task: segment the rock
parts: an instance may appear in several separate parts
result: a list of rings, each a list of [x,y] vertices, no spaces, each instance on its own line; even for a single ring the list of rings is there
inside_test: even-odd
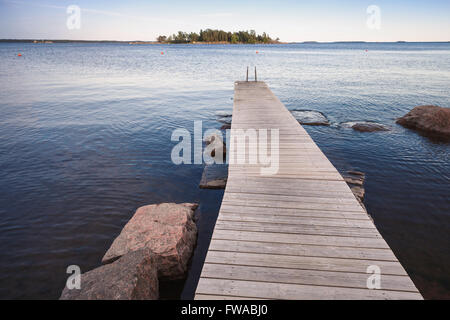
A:
[[[378,123],[365,121],[360,121],[362,122],[346,122],[341,124],[341,126],[351,128],[357,131],[364,132],[388,131],[390,130],[388,127]]]
[[[343,177],[349,186],[351,190],[360,204],[364,207],[363,201],[364,201],[365,190],[363,186],[364,184],[365,174],[361,172],[355,171],[347,171],[346,174],[343,174]]]
[[[214,113],[216,114],[215,115],[218,117],[228,117],[230,116],[231,118],[232,114],[232,113],[229,112],[231,111],[218,111]]]
[[[329,121],[326,116],[322,113],[317,111],[309,110],[292,110],[291,112],[292,114],[300,124],[305,125],[313,125],[318,126],[322,125],[324,126],[328,126],[330,125]]]
[[[354,176],[360,176],[364,177],[365,175],[365,173],[358,171],[347,171],[348,174]]]
[[[102,259],[102,263],[108,263],[130,252],[144,248],[149,249],[155,254],[155,258],[158,265],[158,276],[163,280],[172,280],[184,278],[196,242],[197,228],[194,219],[194,212],[198,204],[188,203],[179,204],[171,203],[163,203],[161,204],[148,205],[138,208],[136,212],[120,233]]]
[[[418,130],[435,135],[440,136],[447,138],[450,138],[450,108],[444,108],[437,106],[428,105],[424,106],[420,106],[416,107],[409,112],[401,118],[397,119],[396,123],[408,128]]]
[[[211,165],[206,165],[203,172],[199,187],[203,189],[224,189],[226,186],[228,174],[228,170],[226,165],[213,164]]]
[[[155,258],[150,250],[143,249],[130,252],[111,264],[107,264],[87,272],[81,275],[81,289],[68,289],[66,286],[60,297],[61,300],[156,300],[159,296],[159,284],[157,274],[157,267]]]
[[[226,130],[231,129],[231,124],[223,124],[220,129],[221,130]]]
[[[352,177],[346,176],[344,176],[344,179],[347,183],[348,184],[359,186],[363,186],[363,181],[364,183],[363,179],[357,179]]]
[[[217,120],[217,121],[221,122],[225,124],[231,124],[232,120],[232,114],[230,114],[223,112],[218,112],[217,114],[216,112]]]
[[[364,206],[363,204],[365,192],[365,189],[361,186],[355,186],[349,185],[352,192],[355,196],[357,198],[358,202]]]
[[[385,126],[373,123],[360,123],[353,125],[352,128],[357,131],[363,132],[367,132],[386,131],[390,131]]]

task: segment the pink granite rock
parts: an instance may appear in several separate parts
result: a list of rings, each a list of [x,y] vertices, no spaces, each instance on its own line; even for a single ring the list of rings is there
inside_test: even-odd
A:
[[[186,203],[181,204],[169,203],[149,205],[138,208],[136,212],[120,233],[102,259],[102,263],[108,263],[126,254],[126,253],[144,248],[151,250],[155,255],[158,266],[158,274],[161,280],[169,280],[180,279],[184,277],[196,242],[197,230],[194,220],[194,212],[198,204]]]
[[[409,112],[401,118],[397,119],[396,123],[408,128],[419,130],[444,137],[450,137],[450,108],[444,108],[436,106],[428,105],[416,107]]]
[[[67,286],[63,291],[60,298],[62,300],[156,300],[159,296],[159,285],[157,271],[157,266],[155,257],[149,249],[142,249],[140,250],[131,252],[123,256],[115,262],[96,268],[81,275],[81,288],[68,290]]]

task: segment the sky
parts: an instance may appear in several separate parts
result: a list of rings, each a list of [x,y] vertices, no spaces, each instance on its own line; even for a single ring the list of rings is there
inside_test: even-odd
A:
[[[450,0],[430,0],[426,1],[408,0],[387,1],[383,0],[362,1],[350,0],[333,1],[329,0],[304,1],[296,0],[240,0],[215,1],[193,0],[174,1],[168,0],[155,0],[151,1],[137,0],[120,1],[116,0],[87,1],[83,0],[0,0],[0,39],[47,39],[149,41],[154,40],[159,35],[169,35],[178,31],[197,32],[201,29],[211,28],[229,31],[254,30],[258,33],[266,32],[272,37],[287,42],[324,41],[450,41]],[[74,5],[81,11],[67,11],[70,5]]]

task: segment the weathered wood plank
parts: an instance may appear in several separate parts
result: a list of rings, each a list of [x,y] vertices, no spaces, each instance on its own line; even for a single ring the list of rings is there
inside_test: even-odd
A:
[[[344,211],[363,212],[362,207],[357,204],[351,204],[347,205],[343,204],[334,204],[322,203],[292,202],[286,203],[274,201],[259,201],[251,199],[246,200],[235,200],[229,201],[225,200],[221,203],[228,204],[246,206],[263,207],[267,207],[274,208],[278,207],[280,208],[303,209],[329,210],[334,211]]]
[[[210,245],[209,250],[220,251],[239,252],[260,253],[305,256],[324,257],[355,259],[391,261],[398,261],[390,249],[380,249],[356,248],[354,247],[346,248],[335,246],[323,246],[299,244],[290,244],[266,242],[243,241],[229,240],[224,240],[212,239]]]
[[[328,218],[304,217],[300,216],[286,216],[273,214],[271,215],[266,215],[242,213],[229,213],[222,210],[219,220],[236,221],[261,222],[265,223],[286,224],[304,224],[322,226],[341,226],[346,227],[367,228],[374,229],[375,227],[369,219],[365,220],[353,220],[342,218],[338,219]]]
[[[347,227],[335,226],[328,226],[301,224],[280,224],[243,221],[229,221],[221,219],[217,220],[215,228],[223,230],[232,230],[255,231],[264,232],[285,233],[300,234],[342,236],[353,236],[367,238],[381,238],[381,236],[376,229],[368,228]]]
[[[329,218],[358,219],[356,220],[370,220],[367,214],[361,211],[347,211],[331,210],[309,209],[287,208],[248,206],[235,205],[229,204],[222,204],[221,209],[221,213],[251,214],[266,215],[297,216],[306,217]]]
[[[235,265],[262,266],[267,267],[280,267],[292,269],[301,269],[359,273],[367,273],[368,266],[376,265],[380,267],[382,275],[407,275],[401,265],[396,261],[385,261],[341,258],[323,257],[297,256],[275,254],[246,253],[238,252],[226,252],[209,250],[205,261],[209,263],[217,263]]]
[[[376,299],[380,300],[393,299],[405,299],[409,300],[416,299],[421,299],[421,295],[415,292],[411,292],[382,290],[375,290],[352,288],[344,288],[328,286],[320,286],[274,283],[250,281],[231,280],[221,279],[201,278],[196,291],[202,294],[229,295],[255,297],[270,299],[296,299],[300,300],[337,299],[341,300],[354,299]]]
[[[389,247],[383,239],[352,237],[314,235],[296,234],[273,233],[267,232],[242,231],[215,229],[212,239],[232,240],[253,241],[277,243],[295,244],[333,246],[343,247],[372,248],[389,249]]]
[[[224,195],[224,200],[230,201],[237,200],[244,200],[250,198],[255,200],[274,201],[288,202],[309,203],[322,203],[326,204],[329,203],[348,204],[359,205],[355,198],[356,197],[318,197],[314,197],[298,195],[284,195],[274,194],[276,195],[266,193],[262,194],[258,193],[244,193],[240,192],[238,193],[226,192]]]
[[[242,280],[262,282],[285,283],[327,286],[367,289],[367,280],[370,274],[358,273],[350,273],[312,270],[275,268],[248,266],[213,264],[206,263],[203,268],[203,277],[208,278],[238,280]],[[416,292],[416,288],[408,276],[383,275],[380,285],[380,289],[387,290],[405,291]]]

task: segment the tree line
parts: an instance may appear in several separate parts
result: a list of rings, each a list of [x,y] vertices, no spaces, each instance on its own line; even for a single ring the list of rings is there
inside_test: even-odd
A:
[[[267,34],[265,32],[259,35],[253,30],[248,31],[228,32],[221,30],[205,29],[207,30],[202,30],[198,33],[193,32],[189,33],[179,31],[178,34],[174,34],[167,37],[163,35],[158,36],[156,40],[161,43],[185,43],[208,42],[217,42],[237,44],[260,44],[275,43],[279,41],[278,37],[275,41]]]

